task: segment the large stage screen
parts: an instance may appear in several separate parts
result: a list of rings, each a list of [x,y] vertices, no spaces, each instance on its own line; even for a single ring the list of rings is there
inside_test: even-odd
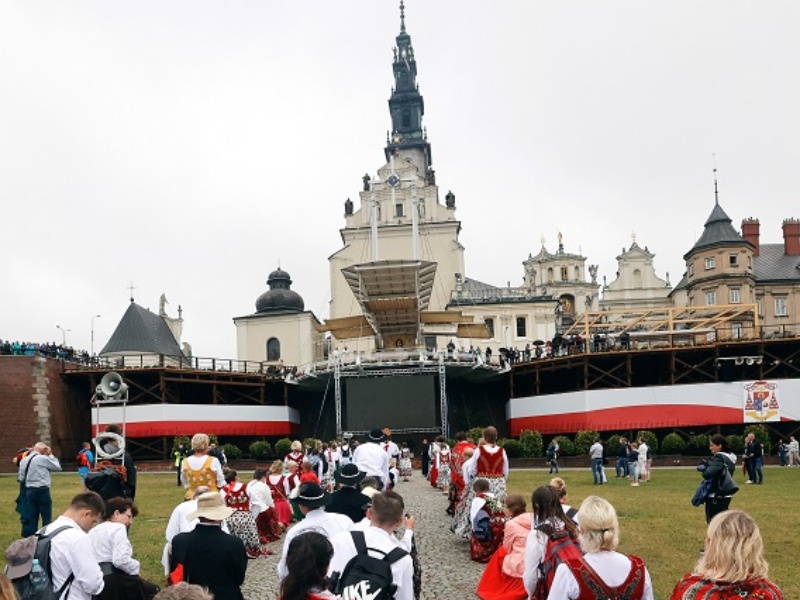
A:
[[[355,377],[346,379],[343,426],[346,430],[357,431],[368,431],[374,428],[388,427],[394,429],[438,427],[438,399],[435,375],[418,375],[397,377]]]

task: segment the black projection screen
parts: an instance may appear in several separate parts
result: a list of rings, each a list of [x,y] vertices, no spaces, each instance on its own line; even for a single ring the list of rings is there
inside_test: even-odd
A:
[[[346,430],[359,431],[368,431],[375,428],[388,427],[392,429],[421,428],[437,427],[438,399],[436,380],[436,375],[415,375],[398,377],[355,377],[346,379],[343,425]]]

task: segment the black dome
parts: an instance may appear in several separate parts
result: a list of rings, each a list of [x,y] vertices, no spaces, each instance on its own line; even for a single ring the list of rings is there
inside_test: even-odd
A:
[[[269,274],[267,282],[270,289],[259,297],[256,302],[256,308],[258,313],[267,312],[277,312],[281,311],[300,312],[304,310],[304,300],[298,293],[290,289],[292,281],[289,273],[279,268]]]

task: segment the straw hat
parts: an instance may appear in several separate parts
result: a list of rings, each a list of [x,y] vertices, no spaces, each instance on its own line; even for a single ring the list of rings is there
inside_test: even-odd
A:
[[[219,493],[214,491],[200,495],[197,499],[197,509],[187,515],[186,519],[190,521],[201,517],[215,521],[221,521],[231,516],[236,509],[225,506]]]

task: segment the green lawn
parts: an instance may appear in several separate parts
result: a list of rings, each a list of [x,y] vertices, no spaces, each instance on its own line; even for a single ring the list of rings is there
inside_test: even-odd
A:
[[[585,497],[594,494],[604,497],[615,506],[620,520],[620,552],[642,556],[652,577],[656,600],[667,599],[677,581],[695,565],[704,542],[706,526],[703,507],[692,507],[690,500],[701,477],[694,469],[655,469],[653,481],[632,488],[627,480],[614,479],[614,469],[606,469],[606,474],[611,477],[607,485],[593,486],[591,473],[588,467],[583,470],[562,470],[561,475],[567,483],[569,503],[577,508]],[[798,518],[793,513],[799,490],[800,469],[775,467],[765,469],[765,485],[744,485],[740,469],[735,477],[741,488],[730,507],[745,510],[757,520],[765,542],[766,556],[770,566],[770,577],[781,587],[785,598],[800,598],[800,579],[797,575],[796,558],[800,552],[800,542],[797,535]],[[521,493],[530,505],[531,492],[538,486],[547,484],[551,476],[545,471],[512,471],[509,480],[509,493]]]
[[[590,470],[580,470],[564,470],[561,474],[568,484],[570,504],[577,506],[588,495],[597,494],[606,498],[617,508],[622,528],[620,551],[641,555],[649,567],[658,600],[667,599],[675,583],[694,566],[704,541],[705,527],[703,509],[692,507],[690,500],[700,476],[692,469],[656,469],[654,481],[633,489],[626,481],[613,479],[613,469],[606,469],[612,478],[606,486],[593,486]],[[800,542],[797,535],[798,521],[794,513],[799,487],[800,469],[771,467],[766,469],[764,486],[743,485],[740,471],[736,477],[742,489],[735,497],[732,506],[746,510],[756,518],[765,540],[771,576],[781,587],[786,598],[800,598],[800,583],[794,563],[800,552]],[[160,562],[166,523],[173,508],[183,498],[182,488],[175,486],[175,474],[139,473],[137,503],[140,513],[133,526],[131,535],[136,557],[143,563],[143,576],[159,583],[164,579]],[[21,533],[13,502],[18,487],[14,476],[0,476],[0,496],[9,499],[0,506],[0,547],[4,548]],[[522,494],[529,502],[533,489],[548,482],[550,477],[545,470],[512,472],[509,481],[509,492]],[[54,515],[60,514],[72,496],[81,490],[77,474],[55,475],[53,485]]]

